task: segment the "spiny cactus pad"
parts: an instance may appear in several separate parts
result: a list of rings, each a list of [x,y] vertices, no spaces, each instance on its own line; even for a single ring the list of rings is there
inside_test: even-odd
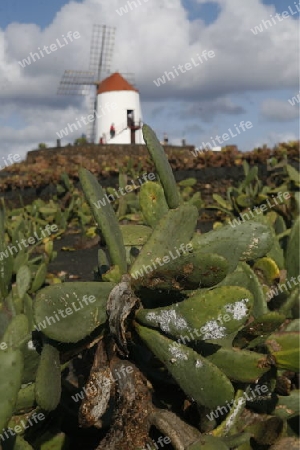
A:
[[[37,373],[35,387],[35,393],[37,404],[42,408],[46,410],[51,411],[55,409],[59,402],[61,394],[61,376],[59,352],[57,349],[49,344],[45,344],[43,348]]]
[[[199,404],[212,409],[231,401],[234,396],[234,390],[228,378],[214,365],[190,348],[186,346],[169,339],[158,332],[137,324],[136,329],[139,335],[156,356],[163,363],[185,393],[193,399]]]
[[[8,346],[15,349],[19,348],[21,343],[26,337],[30,338],[28,321],[27,317],[23,314],[18,314],[12,319],[7,328],[2,339],[6,342]]]
[[[37,295],[34,305],[34,314],[36,327],[48,337],[66,343],[77,342],[87,336],[97,327],[106,322],[106,303],[110,292],[114,286],[114,283],[105,282],[101,283],[91,282],[74,282],[61,285],[52,285],[40,291]]]
[[[0,417],[0,430],[2,430],[7,424],[14,410],[17,399],[18,392],[21,386],[23,367],[23,356],[19,350],[8,349],[4,351],[0,351],[0,396],[1,400]]]
[[[271,364],[268,355],[246,350],[241,350],[237,348],[223,348],[221,347],[212,354],[206,356],[206,358],[224,372],[229,379],[245,383],[253,383],[271,368]]]
[[[256,275],[249,265],[243,262],[238,264],[235,270],[227,275],[226,278],[221,281],[219,285],[222,286],[237,286],[244,287],[249,290],[252,294],[254,299],[253,311],[253,315],[255,318],[260,317],[268,312],[268,308],[266,299],[261,285]]]
[[[176,248],[184,244],[184,251],[190,240],[196,227],[198,212],[195,206],[189,205],[181,205],[179,208],[170,210],[160,221],[146,243],[143,247],[138,257],[130,269],[130,274],[136,279],[137,277],[136,285],[143,285],[146,281],[149,285],[149,279],[155,277],[155,271],[154,267],[155,263],[158,259],[162,260],[167,257],[171,260],[171,252],[180,264],[180,254],[176,256]],[[154,268],[147,274],[144,268],[152,264]],[[168,272],[168,262],[164,266],[164,271]],[[142,273],[142,276],[136,276],[137,273]],[[189,219],[187,222],[187,216]]]
[[[107,244],[112,263],[114,265],[119,266],[121,274],[125,273],[127,269],[125,249],[123,240],[116,216],[112,207],[112,206],[105,197],[105,193],[94,175],[93,175],[87,170],[81,167],[79,174],[81,184],[88,203],[91,209],[97,224],[102,233]],[[103,200],[105,204],[98,208],[98,202]]]
[[[143,136],[147,146],[147,148],[154,163],[162,185],[163,186],[165,195],[169,208],[173,209],[178,207],[180,203],[180,198],[178,190],[173,173],[163,148],[157,138],[154,132],[148,125],[144,124],[143,127]]]
[[[143,309],[137,312],[136,317],[139,322],[150,327],[154,327],[158,328],[163,332],[177,339],[186,335],[193,341],[203,340],[215,343],[220,343],[230,335],[240,329],[247,320],[253,304],[253,295],[247,290],[240,287],[229,287],[225,286],[206,292],[200,292],[188,299],[164,308],[148,309]]]
[[[298,217],[295,222],[292,228],[287,248],[286,253],[286,261],[287,275],[288,279],[294,277],[298,277],[300,273],[300,260],[299,256],[300,240],[300,217]]]
[[[29,288],[31,283],[31,272],[28,266],[24,265],[22,266],[21,266],[17,273],[16,277],[17,287],[18,294],[21,299],[23,298],[26,292]]]
[[[237,225],[235,229],[230,225],[226,225],[205,234],[195,234],[191,242],[195,251],[199,250],[203,253],[216,253],[224,257],[228,260],[231,270],[235,269],[239,261],[247,261],[254,260],[265,255],[271,247],[273,242],[269,227],[253,221],[248,221]]]
[[[266,344],[270,352],[275,359],[277,367],[283,369],[299,372],[299,363],[300,359],[299,348],[299,333],[295,331],[285,331],[281,332],[274,333],[267,338]]]
[[[159,183],[150,181],[142,185],[140,191],[139,196],[139,200],[142,213],[146,224],[153,228],[154,228],[163,216],[167,213],[169,209],[165,197],[164,191],[162,187]]]

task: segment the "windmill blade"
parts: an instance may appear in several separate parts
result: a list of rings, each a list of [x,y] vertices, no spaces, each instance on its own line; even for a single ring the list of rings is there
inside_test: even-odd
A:
[[[88,71],[66,70],[65,71],[60,82],[57,94],[62,95],[85,95],[89,94],[90,90],[90,86],[95,84],[94,79],[95,76],[93,72]]]
[[[90,58],[89,71],[94,73],[95,77],[94,81],[101,81],[101,79],[109,74],[111,65],[111,61],[113,53],[115,37],[115,28],[104,25],[99,25],[95,24],[93,27],[90,52]]]

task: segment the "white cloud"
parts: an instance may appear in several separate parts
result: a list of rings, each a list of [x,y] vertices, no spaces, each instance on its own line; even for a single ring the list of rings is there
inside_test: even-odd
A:
[[[221,9],[217,21],[207,26],[200,20],[190,22],[184,9],[179,0],[171,0],[176,7],[170,9],[170,0],[149,0],[121,17],[117,14],[116,9],[127,4],[126,0],[86,0],[81,3],[70,2],[59,11],[50,25],[42,31],[38,25],[13,23],[4,30],[0,30],[0,99],[2,107],[0,114],[0,135],[4,136],[1,142],[0,154],[9,154],[13,145],[23,154],[41,141],[55,145],[56,133],[79,115],[87,113],[87,100],[73,97],[56,96],[60,79],[65,69],[88,70],[90,40],[93,23],[105,23],[116,27],[116,42],[111,71],[133,72],[144,102],[163,102],[167,105],[169,99],[194,103],[206,101],[217,107],[210,113],[212,118],[218,111],[218,105],[230,114],[230,96],[234,93],[297,87],[298,79],[297,41],[298,33],[298,22],[290,18],[256,36],[249,29],[275,12],[274,6],[263,6],[260,1],[242,2],[238,0],[216,0]],[[215,51],[216,57],[158,88],[152,81],[175,65],[183,64],[205,49]],[[39,48],[54,43],[69,31],[79,31],[81,38],[22,69],[18,62]],[[11,117],[14,113],[23,120],[17,132],[11,125]],[[203,0],[196,0],[200,3],[208,3]],[[224,97],[228,103],[224,104]]]
[[[263,116],[267,119],[271,121],[279,122],[290,121],[299,118],[299,109],[297,106],[293,106],[288,103],[288,99],[285,101],[270,98],[265,100],[264,100],[261,106],[261,111]]]
[[[299,140],[299,134],[298,137],[295,133],[289,132],[285,133],[271,132],[270,133],[261,139],[257,141],[253,147],[258,147],[264,145],[262,144],[266,144],[271,147],[272,147],[276,144],[284,142],[295,141]]]

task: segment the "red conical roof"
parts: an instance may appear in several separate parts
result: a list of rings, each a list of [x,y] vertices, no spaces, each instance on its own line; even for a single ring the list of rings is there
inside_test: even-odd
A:
[[[116,72],[111,75],[105,79],[98,85],[97,94],[100,94],[105,92],[114,91],[122,91],[126,90],[138,92],[130,83],[118,73]]]

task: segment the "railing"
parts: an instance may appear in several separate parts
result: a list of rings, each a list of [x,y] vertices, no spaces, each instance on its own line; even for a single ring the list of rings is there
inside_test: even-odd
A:
[[[121,125],[117,125],[119,126],[115,127],[115,133],[114,137],[111,137],[110,134],[110,130],[106,133],[105,134],[105,141],[106,143],[113,139],[118,135],[129,128],[134,128],[138,129],[141,128],[142,124],[142,122],[140,121],[138,122],[133,122],[129,127],[128,123],[124,123]]]

